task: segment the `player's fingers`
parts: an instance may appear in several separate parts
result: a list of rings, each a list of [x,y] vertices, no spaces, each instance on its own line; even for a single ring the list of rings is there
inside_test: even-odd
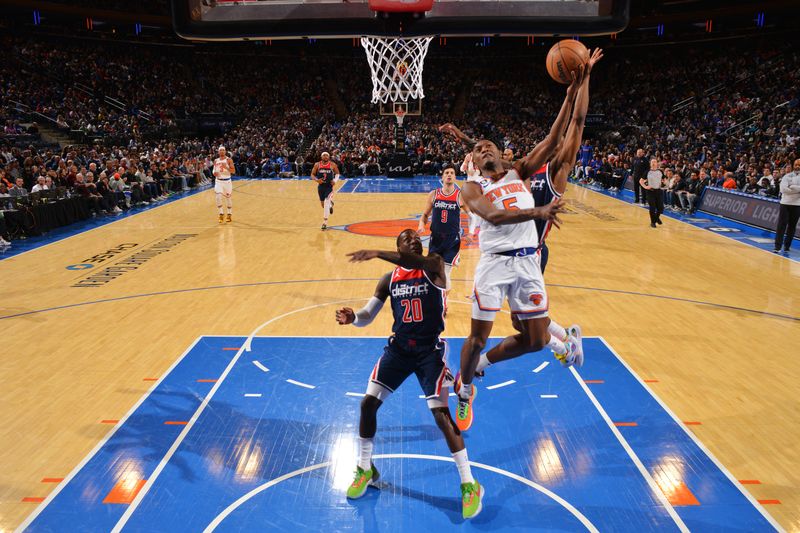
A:
[[[552,225],[553,225],[557,228],[560,229],[562,223],[561,219],[557,216],[555,216],[551,219]]]

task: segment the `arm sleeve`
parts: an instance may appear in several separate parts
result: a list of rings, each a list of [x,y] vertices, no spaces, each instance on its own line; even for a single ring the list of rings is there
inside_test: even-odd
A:
[[[384,302],[373,296],[364,307],[355,313],[355,319],[352,325],[359,327],[364,327],[370,324],[378,314],[384,305]]]

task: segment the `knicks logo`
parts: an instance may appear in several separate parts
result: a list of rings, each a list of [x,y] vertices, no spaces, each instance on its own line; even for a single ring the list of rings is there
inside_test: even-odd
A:
[[[396,239],[400,232],[406,229],[412,229],[416,230],[418,226],[419,216],[408,219],[382,220],[359,222],[354,223],[344,226],[337,226],[330,228],[346,231],[350,233],[361,235],[387,237]],[[461,249],[467,249],[478,248],[478,237],[472,238],[467,236],[469,222],[468,221],[468,215],[462,213],[461,218],[462,236],[460,246]],[[424,245],[428,245],[430,234],[428,229],[421,234]]]
[[[537,307],[541,305],[544,300],[544,295],[540,293],[534,293],[529,296],[530,301]]]

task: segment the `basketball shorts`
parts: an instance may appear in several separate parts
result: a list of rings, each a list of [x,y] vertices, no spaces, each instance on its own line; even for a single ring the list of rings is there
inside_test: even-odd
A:
[[[514,257],[485,253],[481,257],[476,268],[474,284],[474,294],[472,318],[478,320],[493,321],[496,313],[501,309],[503,303],[507,298],[511,312],[521,320],[540,318],[548,315],[549,302],[539,262],[539,253],[522,257]]]
[[[331,185],[326,185],[324,186],[320,185],[319,187],[318,185],[318,190],[319,200],[321,201],[325,201],[325,200],[333,191],[333,186]]]
[[[230,195],[232,194],[232,180],[229,179],[227,180],[216,179],[214,187],[215,193],[219,194]]]
[[[450,234],[432,233],[429,245],[429,252],[437,254],[441,256],[446,264],[453,265],[457,265],[460,258],[460,246],[461,242],[459,234]]]
[[[366,394],[374,396],[383,401],[391,395],[411,374],[415,374],[427,401],[429,408],[446,407],[448,398],[445,386],[449,384],[452,378],[446,364],[447,345],[445,341],[439,341],[433,345],[423,346],[401,346],[401,342],[396,337],[392,336],[372,371]]]

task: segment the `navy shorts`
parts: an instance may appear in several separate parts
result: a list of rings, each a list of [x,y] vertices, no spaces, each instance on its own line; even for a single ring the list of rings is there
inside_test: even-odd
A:
[[[415,374],[426,399],[438,398],[449,372],[445,362],[446,354],[446,343],[442,341],[426,346],[411,346],[391,336],[383,354],[379,359],[374,368],[370,377],[370,381],[382,386],[391,392],[395,391],[411,374]]]
[[[429,253],[435,253],[441,256],[445,263],[452,265],[457,264],[460,251],[460,246],[461,242],[459,234],[448,234],[432,233],[429,245]]]
[[[324,201],[333,191],[333,186],[325,185],[326,186],[320,185],[318,187],[318,191],[319,199],[320,201]]]
[[[549,255],[549,250],[546,244],[547,243],[543,243],[540,248],[540,268],[543,275],[548,261]]]

